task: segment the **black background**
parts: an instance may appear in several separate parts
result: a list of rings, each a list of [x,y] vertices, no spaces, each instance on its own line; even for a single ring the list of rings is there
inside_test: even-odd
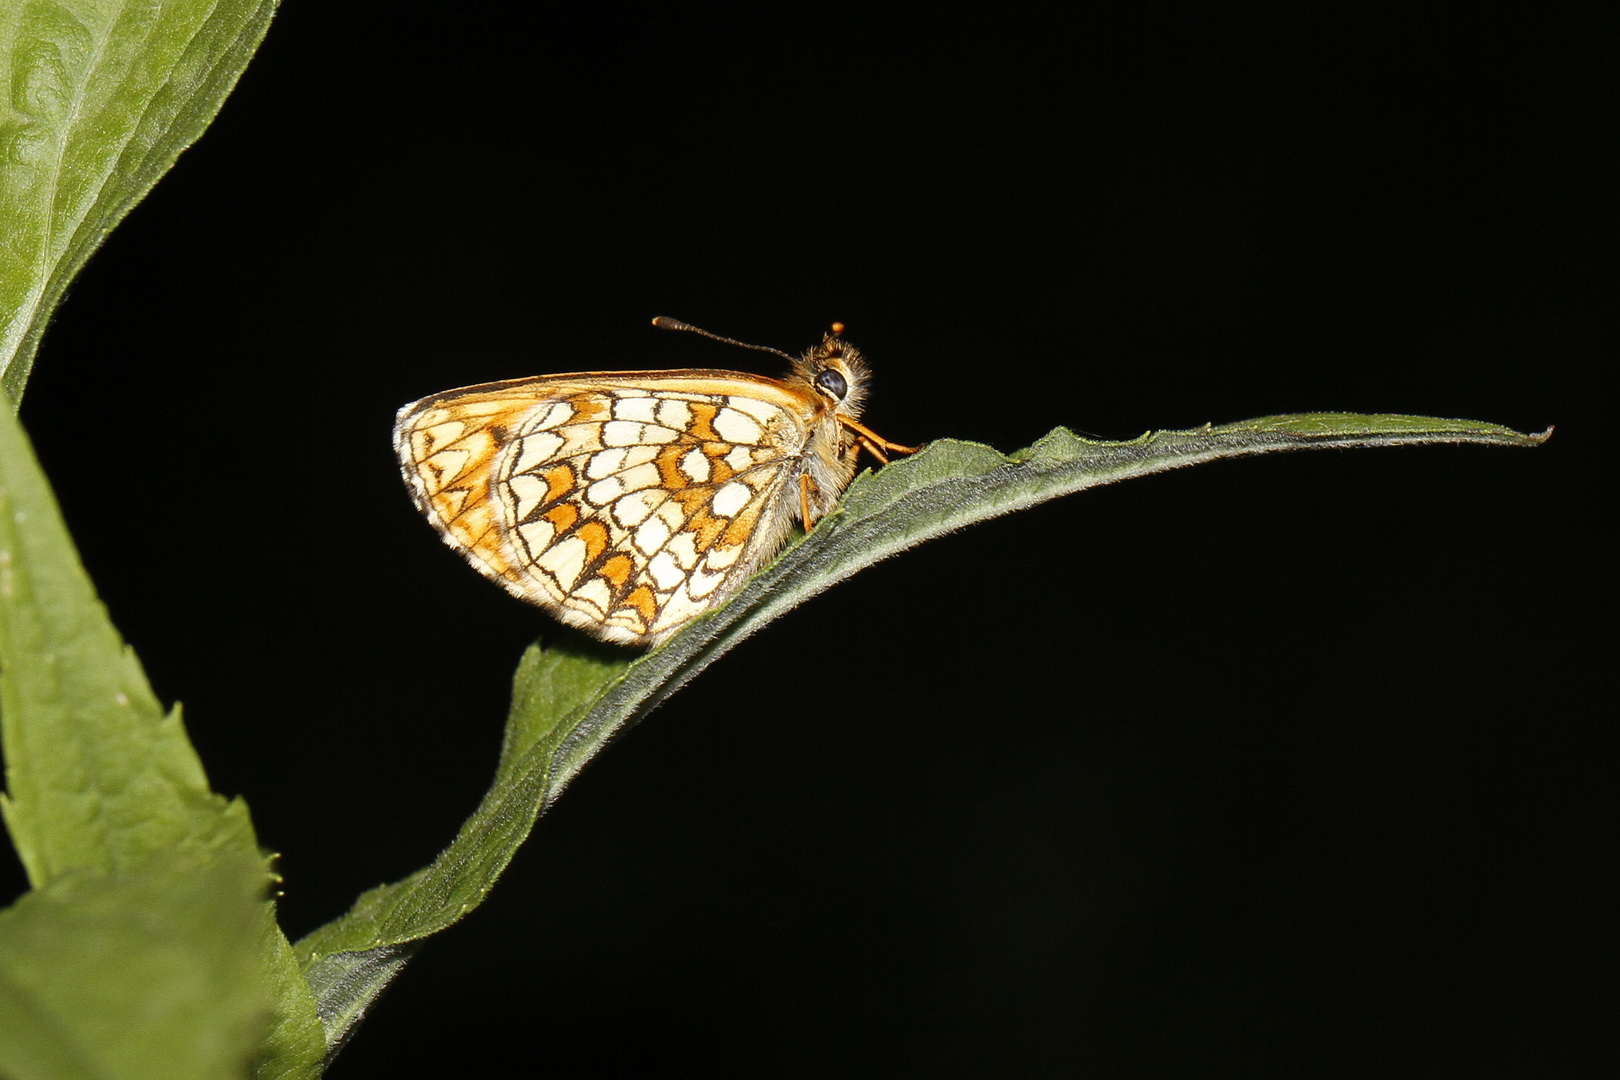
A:
[[[1015,449],[1060,423],[1103,437],[1316,408],[1466,416],[1559,434],[1538,451],[1467,447],[1303,454],[1217,465],[1089,493],[966,531],[861,574],[740,647],[606,754],[543,821],[487,904],[426,947],[374,1009],[332,1076],[490,1075],[519,1055],[545,1076],[1504,1076],[1572,1074],[1597,1062],[1613,1017],[1597,990],[1613,882],[1608,806],[1614,545],[1599,512],[1613,497],[1597,450],[1611,402],[1597,323],[1613,306],[1612,250],[1593,218],[1614,126],[1612,63],[1592,26],[1326,14],[1295,21],[1092,15],[1057,24],[1019,16],[519,16],[527,7],[483,2],[444,8],[289,3],[213,128],[103,248],[58,314],[22,410],[94,579],[165,701],[179,698],[217,789],[248,798],[263,842],[284,854],[284,924],[294,938],[431,859],[477,802],[495,761],[510,672],[526,643],[561,631],[464,568],[411,510],[390,455],[388,428],[400,403],[461,383],[565,370],[718,365],[774,374],[773,359],[648,328],[655,313],[797,352],[837,318],[876,367],[868,422],[899,442],[955,436]]]

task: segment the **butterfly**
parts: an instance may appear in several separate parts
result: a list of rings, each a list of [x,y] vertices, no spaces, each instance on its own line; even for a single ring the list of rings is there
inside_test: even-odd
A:
[[[791,370],[780,379],[713,369],[572,373],[484,383],[429,396],[400,408],[394,431],[395,448],[413,500],[446,542],[484,575],[568,624],[609,642],[652,646],[729,596],[778,551],[798,521],[807,533],[832,507],[852,478],[862,450],[887,465],[887,453],[914,453],[875,434],[858,421],[869,377],[861,352],[842,340],[840,323],[800,357],[720,337],[662,316],[654,324],[773,353],[791,361]]]

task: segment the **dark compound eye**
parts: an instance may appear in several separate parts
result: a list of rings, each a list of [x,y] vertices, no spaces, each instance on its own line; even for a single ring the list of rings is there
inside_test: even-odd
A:
[[[848,390],[845,378],[835,370],[828,369],[820,372],[815,378],[815,384],[817,388],[839,401],[843,400]]]

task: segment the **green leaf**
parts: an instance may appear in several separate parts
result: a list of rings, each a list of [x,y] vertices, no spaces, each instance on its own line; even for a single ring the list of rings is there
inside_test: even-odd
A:
[[[1060,428],[1010,457],[983,445],[946,439],[853,483],[837,508],[807,537],[790,546],[725,605],[694,621],[663,645],[640,657],[612,647],[577,644],[527,652],[518,670],[503,750],[494,785],[450,846],[430,866],[400,882],[366,892],[350,912],[297,943],[331,1039],[340,1037],[408,957],[407,944],[449,926],[484,898],[540,814],[579,770],[614,737],[745,637],[811,596],[900,550],[964,526],[1094,486],[1221,458],[1286,450],[1462,442],[1531,447],[1546,439],[1489,424],[1419,417],[1327,413],[1271,417],[1190,431],[1150,433],[1129,442],[1091,441]]]
[[[296,946],[331,1047],[340,1046],[367,1008],[414,952],[410,943],[447,926],[481,903],[532,828],[547,786],[550,759],[605,686],[620,676],[635,654],[613,647],[582,641],[573,652],[528,650],[520,666],[496,778],[480,807],[464,825],[455,841],[433,864],[404,881],[368,891],[345,916],[301,940]]]
[[[67,1078],[179,1080],[243,1076],[258,1050],[270,1008],[257,960],[265,875],[258,854],[236,852],[199,863],[193,853],[167,852],[114,873],[71,870],[0,914],[0,1074],[15,1080],[63,1080]]]
[[[187,896],[192,878],[209,880],[246,860],[256,866],[252,928],[244,943],[225,933],[189,946],[200,954],[225,946],[245,950],[248,959],[215,957],[210,964],[250,963],[255,974],[256,1010],[272,1019],[271,1039],[262,1049],[266,1076],[312,1076],[324,1048],[311,998],[262,894],[267,877],[245,804],[214,794],[175,713],[164,714],[132,652],[122,642],[92,588],[12,409],[0,408],[0,738],[5,747],[7,792],[0,800],[0,809],[35,891],[19,903],[18,925],[33,926],[43,912],[81,900],[109,921],[120,894],[132,908],[126,919],[138,924],[145,893],[168,881]],[[146,963],[141,958],[110,951],[99,961],[109,969]],[[15,1030],[0,1028],[0,1061],[12,1060],[20,1045],[6,1043]],[[95,995],[66,996],[60,1004],[80,999],[85,1009],[100,1010],[107,1004]],[[102,1032],[92,1016],[76,1016],[73,1031]],[[124,939],[120,932],[96,939],[111,949]],[[72,922],[82,916],[70,911],[48,917]]]
[[[273,904],[261,901],[258,912],[257,975],[269,997],[268,1027],[256,1052],[254,1076],[259,1080],[312,1080],[322,1075],[327,1049],[314,997],[288,940],[277,923]]]
[[[0,388],[19,403],[43,331],[68,284],[110,231],[203,132],[251,58],[268,27],[277,0],[13,0],[0,6],[0,237]]]
[[[133,653],[121,640],[96,597],[14,415],[2,409],[0,413],[0,557],[0,736],[6,751],[6,790],[0,808],[32,885],[41,889],[69,871],[119,872],[162,852],[189,849],[200,863],[227,849],[257,853],[245,805],[213,794],[176,711],[164,715]]]
[[[117,881],[160,858],[190,860],[203,875],[247,857],[264,873],[245,805],[212,795],[175,712],[165,717],[132,654],[122,645],[92,591],[8,408],[0,432],[0,737],[6,745],[8,795],[0,807],[36,892],[22,902],[35,907],[64,879]],[[107,234],[203,132],[258,47],[277,0],[22,0],[0,6],[0,244],[0,394],[19,401],[44,329],[69,283]],[[317,1076],[325,1049],[311,996],[268,902],[254,901],[252,948],[259,1013],[269,1017],[268,1033],[254,1055],[261,1078]],[[108,952],[103,964],[138,964],[138,959]]]

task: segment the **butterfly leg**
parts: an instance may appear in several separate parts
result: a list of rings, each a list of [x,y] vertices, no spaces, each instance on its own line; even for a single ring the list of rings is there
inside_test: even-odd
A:
[[[864,437],[860,437],[857,444],[860,448],[864,449],[882,465],[889,464],[890,459],[878,446]]]
[[[889,464],[889,459],[883,451],[902,454],[911,454],[917,452],[922,447],[907,447],[885,439],[855,420],[842,416],[837,416],[838,421],[851,430],[856,433],[859,444],[875,457],[882,464]]]
[[[799,477],[799,492],[801,508],[801,518],[804,531],[807,535],[813,527],[813,523],[810,506],[810,496],[813,488],[819,494],[819,489],[812,478],[808,473],[801,473]]]

